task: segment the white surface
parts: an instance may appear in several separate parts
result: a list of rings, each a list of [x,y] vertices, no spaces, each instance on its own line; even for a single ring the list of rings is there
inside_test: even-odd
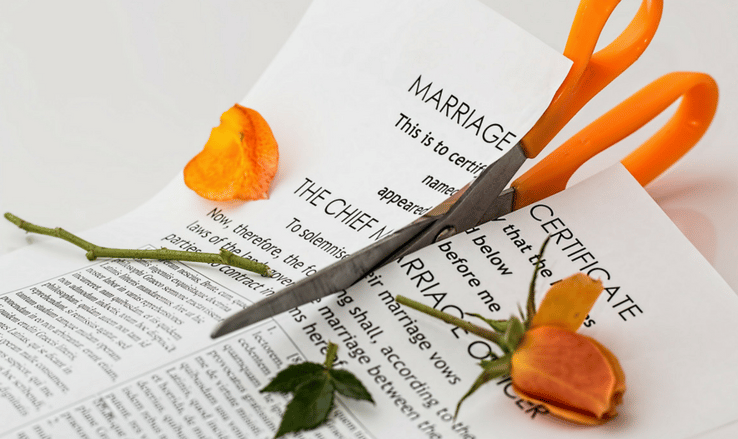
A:
[[[61,2],[48,0],[39,2],[0,2],[0,211],[11,211],[32,222],[79,231],[100,225],[127,212],[144,202],[172,179],[201,148],[222,111],[242,99],[292,31],[310,0],[193,2],[175,1],[72,0]],[[734,269],[738,251],[738,150],[735,144],[738,137],[738,83],[735,73],[738,63],[738,30],[734,27],[738,4],[727,0],[706,2],[668,0],[655,40],[640,60],[590,103],[557,138],[566,138],[627,96],[665,73],[677,70],[697,70],[713,75],[721,88],[721,99],[715,122],[696,148],[668,173],[648,187],[648,192],[734,289],[738,291],[738,270]],[[542,1],[538,0],[487,0],[483,1],[558,50],[562,52],[578,0]],[[605,44],[624,28],[641,1],[624,0],[615,12],[601,39]],[[576,180],[604,168],[646,137],[643,133],[623,142],[624,146],[591,163],[575,176]],[[34,240],[8,224],[0,224],[0,253],[6,253]],[[561,143],[555,139],[549,149]]]

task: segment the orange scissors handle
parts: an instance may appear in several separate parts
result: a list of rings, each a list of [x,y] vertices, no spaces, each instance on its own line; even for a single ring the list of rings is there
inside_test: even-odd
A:
[[[547,110],[521,141],[526,157],[531,158],[535,157],[589,100],[638,59],[652,40],[660,21],[664,0],[643,0],[638,11],[626,29],[606,47],[593,54],[602,29],[620,0],[581,0],[571,28],[564,52],[565,56],[573,61],[573,65],[563,83],[559,88]]]
[[[717,108],[718,88],[713,78],[706,74],[689,72],[675,72],[663,76],[645,87],[586,127],[542,160],[538,164],[512,183],[515,192],[514,209],[520,208],[563,190],[572,174],[589,159],[637,130],[682,97],[681,103],[674,114],[663,127],[638,148],[621,161],[641,185],[645,185],[667,169],[690,149],[704,134],[711,122]]]

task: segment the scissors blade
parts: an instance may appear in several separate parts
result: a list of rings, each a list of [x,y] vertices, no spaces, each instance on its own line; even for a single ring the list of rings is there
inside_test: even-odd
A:
[[[512,212],[514,209],[515,188],[507,188],[491,203],[478,223],[480,224],[497,219]]]
[[[362,249],[347,258],[340,260],[321,270],[317,273],[281,290],[275,294],[265,298],[227,318],[218,324],[211,334],[211,338],[218,338],[231,332],[315,300],[346,289],[370,272],[382,265],[396,259],[391,257],[396,249],[412,239],[435,222],[433,218],[421,218],[389,236]]]
[[[521,144],[519,142],[499,159],[483,171],[460,198],[445,214],[435,217],[422,217],[408,226],[381,240],[321,270],[317,273],[294,284],[242,310],[218,324],[211,334],[211,338],[217,338],[226,334],[309,302],[346,289],[370,272],[387,263],[418,250],[439,240],[470,228],[482,222],[490,204],[489,199],[500,194],[527,158]]]

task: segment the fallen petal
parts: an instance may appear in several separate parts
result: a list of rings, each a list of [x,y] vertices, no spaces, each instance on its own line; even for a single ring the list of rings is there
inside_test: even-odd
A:
[[[221,124],[211,131],[211,135],[203,150],[188,163],[184,170],[185,184],[197,193],[205,198],[216,201],[225,201],[234,199],[253,200],[268,198],[269,188],[277,170],[279,156],[277,143],[268,124],[258,112],[237,104],[221,115]]]

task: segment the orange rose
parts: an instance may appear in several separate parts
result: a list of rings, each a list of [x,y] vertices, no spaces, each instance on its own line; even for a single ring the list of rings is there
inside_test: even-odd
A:
[[[603,289],[601,282],[593,280],[583,273],[578,273],[555,284],[549,289],[536,312],[533,282],[530,289],[526,313],[521,310],[521,318],[514,316],[507,320],[491,320],[472,313],[468,315],[481,318],[491,326],[491,330],[477,326],[399,295],[395,298],[397,302],[434,316],[496,343],[502,350],[501,356],[483,360],[480,364],[483,371],[457,405],[457,414],[462,402],[486,382],[504,375],[510,375],[514,389],[522,398],[544,405],[551,414],[576,423],[592,425],[603,423],[617,414],[615,406],[621,403],[625,387],[625,377],[617,359],[613,354],[594,339],[576,333]]]
[[[215,201],[224,201],[236,199],[253,200],[268,198],[268,191],[272,180],[276,174],[279,157],[277,143],[268,124],[258,112],[237,104],[221,115],[221,125],[212,129],[210,137],[203,150],[188,163],[184,170],[184,179],[187,186],[203,197]]]
[[[580,272],[554,285],[543,300],[528,329],[512,355],[510,373],[514,388],[521,397],[544,405],[552,414],[571,421],[584,424],[599,424],[617,415],[615,406],[621,403],[625,389],[624,374],[616,357],[599,343],[593,339],[575,332],[584,320],[602,289],[601,282],[593,280]]]

